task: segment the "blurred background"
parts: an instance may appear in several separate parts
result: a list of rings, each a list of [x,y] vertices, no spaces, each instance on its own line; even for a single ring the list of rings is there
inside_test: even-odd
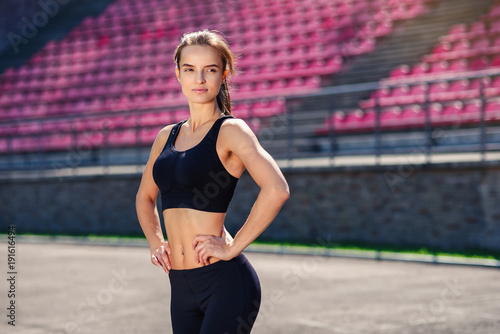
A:
[[[0,225],[7,234],[7,225],[16,225],[16,233],[90,235],[143,236],[135,211],[135,196],[154,138],[162,127],[190,117],[187,103],[174,76],[173,52],[183,33],[208,28],[222,32],[237,56],[238,74],[229,80],[234,115],[248,122],[267,151],[276,159],[290,184],[291,196],[272,225],[260,236],[259,241],[425,248],[452,251],[500,252],[500,176],[500,1],[488,0],[223,0],[218,1],[122,0],[2,0],[0,4]],[[228,231],[235,233],[246,219],[259,190],[247,172],[242,175],[226,217]]]

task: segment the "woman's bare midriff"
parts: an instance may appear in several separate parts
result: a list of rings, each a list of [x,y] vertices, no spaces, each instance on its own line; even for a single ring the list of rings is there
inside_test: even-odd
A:
[[[164,210],[163,213],[167,238],[171,251],[169,258],[172,269],[189,269],[201,267],[202,263],[197,263],[192,243],[196,235],[213,235],[220,237],[222,233],[223,224],[224,224],[225,213],[209,212],[202,211],[186,208],[173,208]],[[217,262],[219,259],[211,257],[209,260],[210,264]]]

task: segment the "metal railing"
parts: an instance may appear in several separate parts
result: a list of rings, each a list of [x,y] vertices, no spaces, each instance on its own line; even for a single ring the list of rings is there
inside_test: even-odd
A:
[[[500,147],[500,127],[496,127],[500,119],[500,109],[486,112],[486,105],[497,97],[492,91],[499,88],[491,88],[486,81],[500,75],[500,69],[458,73],[447,73],[437,76],[418,77],[325,88],[312,94],[275,97],[285,99],[285,111],[266,117],[256,117],[252,108],[245,119],[256,132],[261,143],[275,158],[289,161],[308,158],[327,158],[332,166],[337,157],[373,156],[378,165],[382,156],[409,153],[417,149],[425,155],[426,163],[431,163],[431,156],[438,153],[471,152],[480,153],[483,162],[487,152],[497,151]],[[7,149],[0,157],[0,172],[25,170],[44,171],[57,168],[75,169],[88,166],[108,167],[115,165],[143,166],[148,158],[152,141],[161,127],[179,120],[174,118],[174,111],[187,106],[171,106],[153,110],[130,110],[108,113],[95,112],[86,114],[51,117],[38,117],[1,121],[0,130],[19,125],[40,127],[38,134],[15,135],[16,138],[36,138],[36,150],[24,154],[12,147],[13,135],[0,137]],[[391,89],[405,85],[410,87],[424,83],[428,85],[420,104],[426,120],[421,126],[403,126],[388,128],[383,123],[384,98],[376,97],[374,106],[369,108],[374,113],[373,126],[362,131],[356,128],[339,130],[337,121],[330,122],[340,113],[336,102],[341,95],[357,93],[367,95],[376,89],[385,88]],[[478,84],[462,102],[480,101],[478,114],[458,113],[449,124],[442,123],[438,125],[432,119],[431,110],[433,103],[447,104],[457,101],[441,99],[430,90],[431,84],[448,81],[480,79]],[[45,149],[52,135],[42,129],[50,124],[60,126],[61,130],[56,134],[69,141],[58,150],[52,152]],[[132,140],[121,145],[112,145],[110,138],[120,131],[134,132]],[[165,116],[163,125],[145,125],[143,115],[154,112]],[[128,125],[124,128],[113,128],[107,120],[120,115]],[[78,130],[79,121],[97,124],[99,119],[101,126],[82,132]],[[303,101],[319,101],[315,110],[304,110]],[[351,110],[342,109],[348,116],[352,111],[367,113],[352,103]],[[237,103],[255,102],[259,98],[235,101],[235,116],[238,117]],[[326,131],[321,135],[317,135],[317,129],[326,125]],[[149,139],[144,142],[144,134],[149,132]],[[436,138],[437,130],[442,135]],[[86,142],[83,134],[88,135]]]

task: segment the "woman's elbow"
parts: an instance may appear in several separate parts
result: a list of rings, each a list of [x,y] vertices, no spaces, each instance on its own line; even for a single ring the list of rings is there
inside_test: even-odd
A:
[[[286,183],[283,185],[279,185],[281,186],[274,187],[273,195],[273,199],[274,198],[282,204],[283,204],[287,201],[290,196],[290,191],[288,186]]]
[[[285,189],[284,189],[282,193],[283,199],[283,203],[287,201],[289,199],[290,195],[290,191],[288,185],[287,185]]]

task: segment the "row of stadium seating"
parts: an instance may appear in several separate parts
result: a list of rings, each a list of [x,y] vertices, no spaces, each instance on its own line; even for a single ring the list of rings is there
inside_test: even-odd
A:
[[[233,40],[235,49],[245,48],[243,56],[237,63],[243,72],[249,72],[251,68],[260,67],[253,77],[234,77],[235,84],[239,80],[247,82],[261,80],[261,75],[266,73],[266,69],[270,67],[269,78],[299,76],[304,74],[317,75],[332,74],[341,69],[341,56],[366,53],[374,49],[374,40],[368,37],[360,39],[360,35],[370,31],[377,32],[377,18],[367,15],[353,20],[357,27],[365,27],[365,30],[356,31],[351,27],[351,32],[345,32],[346,42],[339,47],[331,38],[338,35],[338,29],[318,30],[318,24],[325,20],[330,20],[337,16],[334,11],[323,11],[309,19],[303,17],[294,32],[295,19],[284,16],[264,20],[266,31],[261,31],[267,42],[261,40],[255,30],[250,30],[250,34],[241,36],[232,30],[228,22],[228,39]],[[117,43],[110,42],[119,36],[103,36],[97,33],[99,40],[89,40],[85,42],[74,40],[74,36],[82,35],[102,26],[97,18],[92,24],[87,23],[78,27],[62,41],[50,43],[43,49],[27,64],[17,71],[13,69],[7,70],[3,77],[3,89],[9,88],[13,90],[43,90],[49,82],[60,82],[60,86],[68,86],[65,79],[70,75],[69,81],[79,74],[91,77],[91,73],[100,74],[97,81],[101,86],[118,81],[140,77],[144,64],[166,65],[161,76],[173,76],[172,62],[169,55],[177,42],[172,38],[170,43],[141,43],[132,36],[122,39]],[[340,6],[353,7],[352,15],[357,14],[361,8],[366,15],[370,9],[366,5],[366,1],[348,2],[339,2]],[[113,17],[119,16],[110,9],[115,7],[134,8],[133,3],[118,1],[99,17]],[[301,16],[301,11],[297,5],[277,2],[276,9],[285,7]],[[103,37],[108,39],[109,44],[101,45],[99,52],[95,52],[96,42],[103,42]],[[400,2],[382,1],[389,8],[402,6]],[[122,31],[126,25],[116,21],[112,28]],[[4,106],[17,100],[1,99],[0,106]],[[155,1],[141,6],[157,10]],[[380,19],[385,23],[391,19],[390,12]],[[415,6],[422,6],[422,1],[407,1]],[[148,29],[153,25],[148,21],[141,21]],[[303,69],[302,74],[295,73],[295,66]],[[199,20],[202,12],[193,12]],[[72,86],[84,86],[86,80]],[[166,89],[180,89],[176,87],[160,87]],[[377,35],[391,32],[387,29]],[[320,6],[329,6],[328,2],[320,4]],[[229,17],[243,17],[240,15],[229,15]],[[277,87],[283,86],[283,82],[278,82]],[[280,23],[283,27],[284,31],[278,29]],[[22,79],[29,78],[30,84]],[[117,54],[111,51],[115,49],[116,45]],[[134,15],[140,17],[136,12],[132,11]],[[141,31],[134,27],[134,32]],[[105,88],[103,94],[109,93]],[[151,52],[158,49],[157,54]],[[325,63],[330,66],[323,68]],[[256,28],[251,24],[250,29]],[[89,78],[92,83],[97,82]],[[173,8],[179,8],[178,4]],[[193,8],[189,5],[185,8]]]
[[[496,97],[500,96],[500,43],[500,33],[497,29],[500,25],[500,3],[492,6],[488,14],[482,16],[480,20],[469,25],[462,24],[453,26],[447,35],[441,37],[438,45],[433,48],[433,53],[422,57],[421,62],[412,66],[400,65],[392,70],[389,78],[380,80],[380,88],[371,93],[370,98],[359,102],[359,108],[352,117],[340,118],[337,113],[326,119],[324,124],[316,130],[316,134],[326,134],[332,128],[331,123],[338,123],[340,131],[373,128],[372,109],[376,106],[381,107],[382,128],[386,128],[387,120],[398,123],[394,128],[404,128],[408,126],[421,126],[423,122],[414,116],[414,110],[421,110],[425,102],[437,103],[442,106],[439,110],[444,110],[446,114],[456,111],[459,118],[464,109],[471,113],[470,122],[478,122],[477,98],[486,98],[486,121],[496,121],[500,110]],[[442,118],[440,112],[435,113],[431,111],[431,120],[433,125],[440,125],[454,117]],[[469,79],[456,79],[462,76],[474,76],[478,77]],[[464,106],[457,109],[455,105]],[[399,110],[393,116],[395,110]]]
[[[11,137],[29,135],[38,135],[62,132],[81,131],[92,131],[106,128],[111,130],[120,129],[125,129],[131,127],[147,127],[176,122],[189,117],[189,112],[183,108],[181,109],[175,109],[165,112],[126,113],[128,114],[118,113],[115,116],[95,114],[84,118],[77,115],[70,117],[55,119],[47,118],[43,118],[36,120],[25,121],[21,120],[7,125],[0,124],[0,136],[5,137]],[[277,109],[283,111],[284,107],[284,99],[263,100],[253,103],[240,104],[238,108],[232,112],[240,118],[261,117],[267,117]]]
[[[470,125],[479,125],[483,118],[485,122],[496,122],[500,121],[500,98],[490,98],[485,103],[480,99],[472,99],[447,103],[436,102],[429,104],[428,110],[426,104],[415,104],[404,106],[393,106],[380,109],[379,127],[382,131],[393,130],[405,130],[413,128],[424,128],[427,123],[427,113],[429,116],[429,125],[433,127],[449,126],[456,127]],[[324,135],[332,132],[339,133],[373,132],[377,128],[376,121],[377,112],[375,108],[368,108],[364,110],[360,109],[347,113],[340,111],[335,111],[329,119],[320,127],[315,130],[316,135]]]
[[[108,115],[137,111],[140,126],[145,122],[153,127],[167,124],[164,118],[150,116],[165,108],[178,110],[170,121],[178,121],[180,116],[186,117],[185,100],[174,76],[173,51],[183,32],[201,29],[208,25],[223,32],[239,57],[236,63],[242,74],[231,79],[232,99],[237,117],[266,117],[282,113],[284,109],[282,97],[318,91],[321,85],[320,76],[330,76],[342,70],[344,57],[372,52],[376,46],[376,38],[390,34],[395,21],[413,18],[426,12],[426,3],[432,0],[342,0],[270,1],[254,0],[236,4],[159,1],[142,1],[118,0],[112,4],[98,17],[88,17],[62,40],[49,42],[24,65],[18,69],[9,68],[0,77],[0,119],[10,124],[0,128],[0,153],[9,146],[16,151],[54,150],[62,147],[46,138],[69,137],[72,133],[55,133],[66,126],[64,122],[54,121],[57,117],[68,117],[75,127],[67,131],[78,131],[71,136],[78,138],[89,130],[99,128],[99,119],[91,117],[83,121],[85,115],[107,115],[110,124],[114,124],[115,116]],[[110,132],[109,144],[127,143],[130,138],[126,123],[117,122],[114,129],[124,129]],[[40,126],[34,126],[29,118],[37,118]],[[153,138],[147,134],[146,139],[145,144],[150,144]],[[114,139],[113,133],[126,133]]]

